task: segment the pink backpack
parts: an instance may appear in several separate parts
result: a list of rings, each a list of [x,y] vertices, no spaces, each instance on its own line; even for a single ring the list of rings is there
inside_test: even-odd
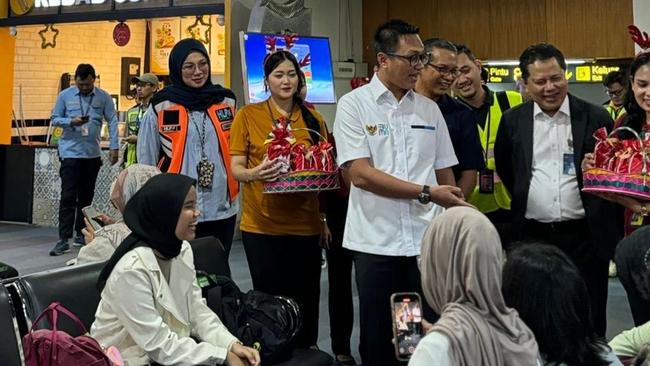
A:
[[[23,337],[23,346],[26,366],[76,366],[80,365],[91,366],[109,366],[113,365],[97,341],[90,336],[84,335],[73,337],[66,333],[57,329],[57,323],[59,312],[67,316],[75,322],[83,333],[87,333],[85,326],[74,314],[57,302],[53,302],[47,309],[42,312],[34,322],[29,333]],[[34,330],[34,327],[46,314],[53,329],[46,329]]]

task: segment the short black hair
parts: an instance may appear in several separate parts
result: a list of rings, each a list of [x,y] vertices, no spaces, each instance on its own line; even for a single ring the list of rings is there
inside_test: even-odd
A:
[[[74,77],[76,78],[74,79],[80,78],[78,79],[84,80],[90,76],[95,80],[96,76],[95,70],[93,66],[89,64],[79,64],[76,69]]]
[[[457,54],[460,55],[460,54],[464,54],[472,61],[476,61],[476,58],[471,49],[464,44],[460,44],[456,43],[455,46],[457,50]]]
[[[489,75],[488,70],[484,67],[482,67],[481,70],[481,80],[486,83],[488,82],[488,79]]]
[[[430,52],[435,48],[448,50],[452,52],[457,53],[458,52],[456,46],[451,42],[447,40],[439,38],[431,38],[423,41],[425,51]]]
[[[386,53],[394,53],[399,45],[399,36],[414,34],[418,34],[419,28],[404,21],[403,20],[393,19],[379,26],[375,32],[374,41],[374,45],[375,53],[377,54],[381,52]]]
[[[620,83],[619,84],[624,87],[627,87],[627,83],[628,79],[626,74],[622,71],[611,71],[604,77],[603,82],[603,86],[608,87],[616,83]]]
[[[527,67],[537,61],[544,61],[552,58],[556,59],[560,67],[565,71],[567,70],[565,58],[561,51],[551,44],[545,43],[538,43],[530,46],[525,49],[519,58],[519,67],[522,73],[522,80],[527,81],[529,74]]]

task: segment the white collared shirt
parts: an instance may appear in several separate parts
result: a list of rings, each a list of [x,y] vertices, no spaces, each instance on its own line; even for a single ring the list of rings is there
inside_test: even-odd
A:
[[[573,141],[569,103],[569,99],[567,94],[558,112],[552,117],[543,112],[536,102],[534,104],[532,176],[527,201],[526,218],[545,223],[579,219],[584,218],[585,214],[580,195],[573,156]]]
[[[435,171],[455,165],[457,161],[444,119],[436,103],[409,90],[399,102],[375,74],[370,83],[343,96],[339,101],[333,130],[337,147],[339,165],[361,158],[369,158],[373,167],[402,180],[418,184],[437,186]],[[431,203],[424,205],[415,200],[387,198],[351,185],[349,204],[343,242],[343,246],[351,250],[373,254],[393,256],[415,256],[420,254],[421,240],[426,227],[434,216],[443,209]]]

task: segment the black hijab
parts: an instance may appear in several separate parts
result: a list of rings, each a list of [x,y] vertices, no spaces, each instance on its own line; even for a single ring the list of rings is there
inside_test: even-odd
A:
[[[183,82],[182,75],[182,65],[190,53],[194,51],[201,52],[206,58],[210,65],[210,59],[206,49],[202,43],[192,38],[182,40],[175,45],[172,50],[169,57],[169,68],[171,84],[155,94],[152,100],[152,106],[166,100],[179,104],[191,110],[206,110],[209,106],[222,101],[227,97],[236,99],[232,91],[221,86],[212,84],[210,77],[211,69],[208,73],[208,78],[206,82],[202,87],[198,88],[189,87]]]
[[[183,242],[176,237],[175,231],[181,210],[187,195],[191,188],[195,184],[195,180],[184,175],[164,173],[150,178],[136,194],[128,201],[123,215],[124,221],[132,232],[117,248],[102,270],[97,282],[98,290],[102,291],[110,274],[120,259],[128,252],[135,248],[142,246],[147,246],[157,251],[163,256],[168,259],[178,256]]]

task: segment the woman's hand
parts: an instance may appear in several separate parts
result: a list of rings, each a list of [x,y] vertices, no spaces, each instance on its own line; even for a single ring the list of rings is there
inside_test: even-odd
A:
[[[251,170],[251,175],[248,181],[250,182],[255,180],[270,181],[276,179],[280,173],[281,165],[275,159],[270,161],[266,155],[263,161],[256,167]]]
[[[226,360],[226,365],[230,366],[241,365],[259,366],[261,363],[259,352],[253,348],[247,347],[239,343],[234,343],[231,348]]]
[[[610,200],[619,204],[631,210],[633,213],[642,215],[643,216],[647,216],[649,212],[650,207],[648,207],[648,202],[642,202],[634,198],[627,196],[615,194],[610,194]]]
[[[327,224],[327,222],[322,220],[321,225],[320,246],[325,249],[330,249],[330,245],[332,241],[332,234]]]
[[[586,170],[593,168],[595,164],[595,160],[594,155],[593,153],[586,153],[581,163],[581,168],[583,172]]]
[[[93,240],[95,235],[94,234],[95,232],[92,226],[84,216],[85,229],[84,227],[81,231],[84,237],[86,245],[87,244],[88,244]]]

